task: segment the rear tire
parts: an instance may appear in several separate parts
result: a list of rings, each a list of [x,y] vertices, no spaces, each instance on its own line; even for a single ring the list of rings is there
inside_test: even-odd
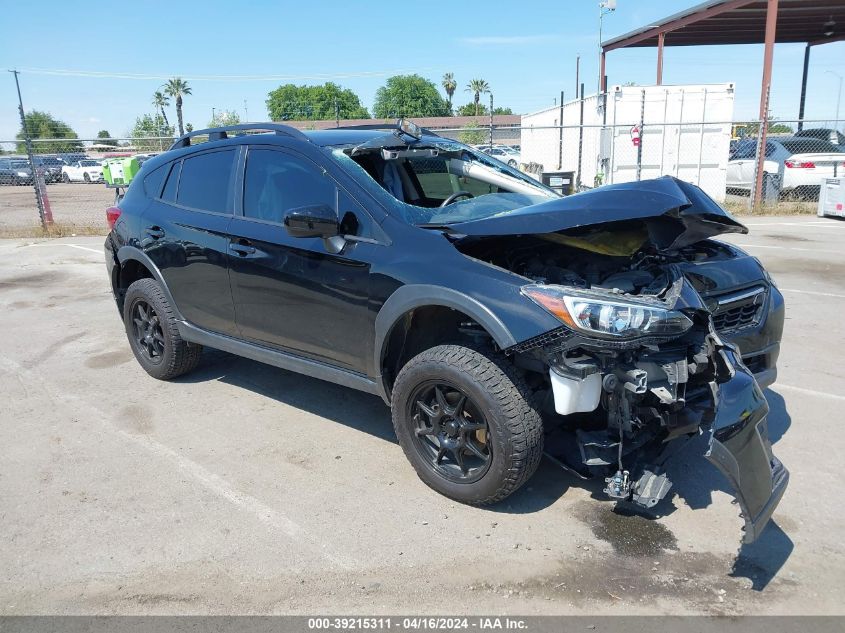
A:
[[[158,282],[153,279],[145,278],[134,282],[129,287],[125,295],[123,312],[125,328],[133,353],[141,366],[152,377],[162,380],[169,380],[189,372],[196,368],[200,361],[202,349],[200,345],[184,341],[179,334],[175,315]]]
[[[67,184],[71,182],[68,174],[67,173],[63,173],[62,176],[62,182],[66,183]]]
[[[393,424],[404,453],[424,483],[441,494],[466,504],[485,505],[501,501],[522,486],[534,473],[541,459],[543,447],[542,420],[532,392],[514,367],[503,356],[483,353],[460,345],[442,345],[427,350],[410,360],[401,370],[394,385],[391,404]]]

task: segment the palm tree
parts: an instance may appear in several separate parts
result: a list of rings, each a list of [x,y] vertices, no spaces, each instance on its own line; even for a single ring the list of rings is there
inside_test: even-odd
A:
[[[189,95],[193,92],[186,81],[178,77],[168,80],[164,86],[164,93],[168,96],[174,98],[176,108],[179,132],[180,136],[184,134],[183,118],[182,107],[184,95]]]
[[[480,97],[481,94],[486,94],[490,92],[490,86],[484,79],[471,79],[466,88],[466,91],[472,92],[474,95],[475,114],[477,117],[479,113]]]
[[[155,108],[159,110],[164,120],[166,126],[169,127],[169,122],[167,118],[166,113],[164,108],[169,106],[170,102],[168,96],[160,91],[156,91],[153,96],[153,100],[152,103]]]
[[[448,104],[450,112],[452,111],[452,101],[453,95],[457,87],[457,84],[454,78],[454,74],[450,72],[444,74],[442,80],[442,85],[448,97]]]

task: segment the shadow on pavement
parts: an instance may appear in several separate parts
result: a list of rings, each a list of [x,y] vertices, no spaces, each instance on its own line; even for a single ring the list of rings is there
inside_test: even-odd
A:
[[[389,442],[397,443],[391,420],[390,411],[381,399],[375,396],[216,350],[205,349],[202,362],[194,372],[176,379],[176,382],[195,383],[216,380],[245,389],[315,415],[323,417]]]
[[[794,548],[794,544],[788,536],[777,524],[773,518],[754,543],[742,545],[729,576],[737,578],[745,577],[751,580],[753,590],[762,591],[777,574],[791,554]]]

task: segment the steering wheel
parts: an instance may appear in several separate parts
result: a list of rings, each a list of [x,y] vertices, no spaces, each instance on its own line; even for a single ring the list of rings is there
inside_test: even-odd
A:
[[[465,197],[472,198],[475,196],[469,192],[464,190],[460,190],[452,194],[448,197],[441,203],[440,208],[442,208],[450,204],[460,197]]]

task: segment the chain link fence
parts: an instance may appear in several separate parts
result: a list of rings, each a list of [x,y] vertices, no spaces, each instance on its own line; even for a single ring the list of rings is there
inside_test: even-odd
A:
[[[434,130],[438,135],[476,146],[567,194],[608,184],[634,181],[670,175],[696,184],[733,212],[748,212],[752,207],[770,213],[815,212],[824,178],[845,177],[845,121],[813,121],[781,120],[770,122],[764,148],[757,121],[675,120],[666,115],[661,121],[638,120],[574,123],[552,116],[546,125],[541,119],[535,124],[492,128],[480,116],[478,123],[458,128]],[[33,139],[35,175],[19,139],[0,142],[0,236],[36,234],[45,220],[52,220],[53,232],[72,233],[105,232],[105,210],[115,202],[115,190],[107,187],[102,178],[102,162],[111,157],[154,154],[167,150],[174,140],[169,137],[108,139],[108,145],[97,139]],[[763,167],[759,197],[755,197],[759,164]],[[583,101],[586,112],[597,107],[589,97]]]

